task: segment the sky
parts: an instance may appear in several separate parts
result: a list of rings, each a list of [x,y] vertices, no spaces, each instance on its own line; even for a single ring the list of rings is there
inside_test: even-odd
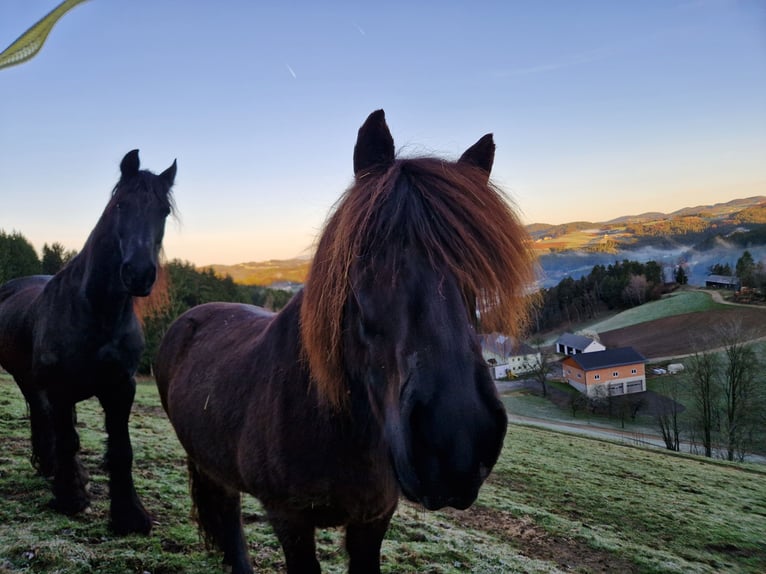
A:
[[[37,249],[54,242],[79,250],[107,202],[124,154],[138,147],[143,168],[159,173],[177,159],[176,198],[180,220],[167,223],[165,255],[202,266],[307,256],[331,207],[352,180],[352,154],[358,128],[371,111],[383,108],[400,155],[439,155],[453,160],[485,133],[493,132],[497,146],[493,179],[516,203],[523,222],[605,221],[619,216],[721,202],[766,193],[766,3],[761,0],[521,1],[396,0],[369,2],[146,0],[89,0],[63,16],[34,60],[0,71],[0,230],[21,232]],[[0,7],[0,51],[58,4],[60,0],[1,0]]]

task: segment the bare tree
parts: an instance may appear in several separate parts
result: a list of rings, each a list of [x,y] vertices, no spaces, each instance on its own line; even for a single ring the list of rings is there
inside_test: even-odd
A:
[[[752,446],[751,441],[758,422],[758,414],[764,406],[763,390],[756,382],[756,377],[759,371],[759,360],[751,344],[747,344],[748,337],[740,323],[729,323],[721,327],[720,331],[724,345],[724,363],[721,375],[723,406],[723,429],[725,440],[726,458],[731,461],[736,459],[742,460],[748,447]]]
[[[648,287],[648,283],[644,275],[631,275],[630,279],[623,292],[624,299],[631,305],[642,305],[646,300],[646,294]]]
[[[758,356],[749,340],[752,339],[739,322],[729,322],[721,325],[716,331],[716,340],[722,344],[722,350],[717,354],[711,351],[697,353],[690,358],[688,372],[693,410],[692,422],[694,435],[700,436],[705,456],[712,457],[716,441],[722,456],[729,460],[743,460],[745,455],[752,447],[753,443],[763,424],[763,410],[766,406],[766,389],[757,381],[760,365]]]
[[[714,434],[717,430],[718,410],[720,391],[717,376],[719,368],[718,359],[716,355],[708,351],[698,351],[690,357],[687,371],[693,408],[693,424],[695,431],[699,433],[706,457],[712,457],[713,442]]]
[[[586,396],[581,393],[582,392],[577,391],[572,393],[569,398],[567,403],[571,410],[572,416],[576,417],[577,412],[586,408],[588,404],[588,400]]]
[[[679,386],[676,380],[669,381],[665,377],[660,386],[661,394],[668,399],[659,405],[655,416],[667,449],[674,451],[680,451],[680,431],[679,416],[683,408],[679,401]]]
[[[553,368],[551,361],[553,354],[549,348],[543,347],[543,342],[542,338],[538,336],[531,342],[537,353],[538,360],[532,364],[530,373],[536,382],[540,383],[543,398],[547,396],[547,380]]]

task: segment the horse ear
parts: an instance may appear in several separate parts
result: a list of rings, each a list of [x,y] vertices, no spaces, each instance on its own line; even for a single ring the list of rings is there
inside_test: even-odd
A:
[[[385,121],[385,112],[381,109],[370,114],[365,122],[358,131],[358,136],[353,155],[355,177],[359,177],[364,172],[376,167],[386,167],[393,163],[395,155],[393,138]]]
[[[164,171],[160,174],[160,178],[164,180],[167,183],[168,187],[172,187],[174,183],[175,178],[177,169],[177,160],[174,160],[171,166]]]
[[[123,177],[134,175],[138,172],[140,163],[139,160],[139,149],[134,149],[126,154],[122,160],[120,166],[121,173]]]
[[[495,152],[495,144],[493,140],[493,136],[491,133],[485,135],[463,153],[458,162],[459,163],[467,163],[480,168],[485,171],[488,178],[493,165]]]

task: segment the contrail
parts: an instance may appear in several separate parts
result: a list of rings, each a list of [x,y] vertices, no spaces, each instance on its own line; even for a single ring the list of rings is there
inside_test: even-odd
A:
[[[296,74],[289,64],[285,64],[288,70],[292,76],[293,78],[297,79],[297,75]]]

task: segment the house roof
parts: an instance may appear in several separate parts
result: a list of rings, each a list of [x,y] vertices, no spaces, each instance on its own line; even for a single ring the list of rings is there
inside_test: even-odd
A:
[[[556,344],[560,344],[577,349],[584,349],[594,342],[594,340],[590,338],[570,333],[564,333],[556,340]]]
[[[711,275],[706,276],[706,282],[710,282],[722,284],[734,285],[739,282],[738,278],[734,276],[716,275]]]
[[[613,367],[646,362],[645,357],[631,347],[624,347],[588,353],[579,354],[568,357],[565,361],[574,361],[581,368],[585,371],[604,368]]]
[[[492,333],[490,334],[480,334],[479,336],[481,343],[483,349],[503,357],[522,356],[537,354],[537,351],[526,343],[518,342],[512,338],[499,333]]]

